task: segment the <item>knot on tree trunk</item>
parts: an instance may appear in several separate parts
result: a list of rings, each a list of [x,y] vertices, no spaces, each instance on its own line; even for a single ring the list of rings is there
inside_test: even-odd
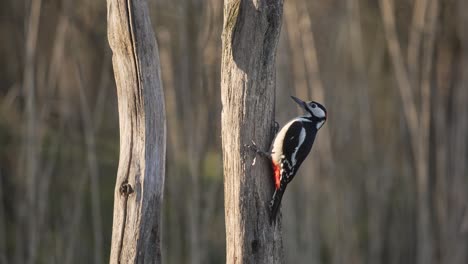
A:
[[[134,191],[131,185],[127,182],[123,182],[121,186],[120,187],[119,191],[122,196],[126,196],[126,197],[130,195],[130,194],[134,192]]]

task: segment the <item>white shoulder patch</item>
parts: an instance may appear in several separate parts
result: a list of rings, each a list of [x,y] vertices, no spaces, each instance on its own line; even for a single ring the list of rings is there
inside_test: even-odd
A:
[[[302,127],[299,137],[299,141],[297,146],[294,151],[291,158],[292,162],[292,165],[295,166],[296,164],[296,156],[299,149],[302,145],[304,142],[306,135],[306,131],[304,127]]]
[[[284,139],[288,130],[293,123],[298,121],[302,121],[302,119],[300,118],[295,118],[282,127],[274,139],[271,152],[272,152],[271,157],[273,161],[279,164],[281,159],[281,157],[283,154],[282,152]]]

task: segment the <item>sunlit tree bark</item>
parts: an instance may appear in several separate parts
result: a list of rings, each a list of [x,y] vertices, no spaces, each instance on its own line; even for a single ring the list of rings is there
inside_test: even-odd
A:
[[[268,149],[272,139],[272,133],[275,97],[275,68],[276,50],[281,26],[283,2],[279,0],[271,1],[250,1],[226,0],[224,8],[224,27],[222,37],[222,67],[221,71],[222,105],[222,137],[225,187],[226,253],[227,263],[283,263],[281,228],[281,218],[274,224],[270,224],[268,206],[273,190],[270,165],[266,160],[259,160],[252,166],[253,153],[243,147],[253,139],[262,149]]]
[[[120,159],[115,190],[114,217],[110,263],[161,263],[160,227],[161,205],[163,190],[165,170],[166,131],[164,99],[161,82],[160,66],[156,40],[151,25],[146,0],[125,1],[121,0],[107,0],[108,14],[108,33],[109,43],[113,52],[113,65],[116,82],[119,107],[120,135]]]

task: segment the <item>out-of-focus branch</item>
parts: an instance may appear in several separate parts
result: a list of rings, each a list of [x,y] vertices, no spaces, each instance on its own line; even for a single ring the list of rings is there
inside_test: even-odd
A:
[[[74,260],[75,247],[77,239],[77,234],[79,231],[79,226],[83,211],[83,207],[84,205],[83,201],[83,197],[85,193],[85,187],[88,182],[89,177],[87,177],[89,170],[89,166],[86,166],[80,174],[78,180],[77,178],[78,183],[75,188],[75,193],[72,205],[70,208],[73,208],[71,214],[71,221],[68,228],[64,231],[68,233],[67,244],[63,246],[63,263],[68,264],[72,264]]]
[[[3,200],[4,195],[3,190],[3,177],[1,169],[0,170],[0,262],[3,263],[9,263],[7,258],[6,249],[6,241],[7,236],[6,232],[5,213],[4,198]]]
[[[295,91],[298,96],[304,98],[308,98],[325,103],[325,91],[321,79],[319,64],[310,14],[308,10],[307,1],[299,0],[285,2],[285,19],[286,29],[290,51],[292,54],[292,65],[294,80]],[[325,126],[320,133],[320,140],[316,141],[319,162],[304,164],[304,171],[308,171],[314,175],[320,175],[321,172],[327,175],[333,175],[333,165],[334,161],[329,128]],[[344,235],[343,222],[343,217],[339,216],[341,211],[338,206],[342,201],[341,193],[337,198],[330,201],[332,210],[337,214],[337,222],[339,229],[337,236]],[[345,243],[338,243],[334,245],[333,259],[340,262],[346,253],[344,253],[343,247]],[[312,247],[308,253],[310,263],[319,262],[320,254],[320,250]],[[288,242],[288,247],[293,250],[297,250],[298,245],[302,244],[299,238],[295,238]],[[336,178],[331,178],[330,182],[336,183]],[[308,246],[314,247],[312,240]],[[297,251],[290,254],[294,255],[301,252]],[[300,258],[293,259],[293,261],[300,261]],[[330,189],[326,188],[328,193],[331,194]],[[316,249],[315,253],[310,251]],[[311,227],[312,231],[315,228]]]
[[[371,109],[369,95],[369,91],[368,76],[365,63],[364,43],[361,25],[361,16],[359,0],[351,0],[347,2],[350,19],[349,27],[350,35],[349,33],[351,49],[350,54],[357,70],[359,83],[357,88],[359,93],[358,100],[359,100],[360,116],[359,120],[360,124],[360,134],[362,138],[361,140],[363,145],[364,154],[368,160],[368,158],[373,157],[375,151],[374,144],[375,146],[374,134],[372,126]]]
[[[102,236],[103,230],[102,231],[100,200],[99,174],[97,161],[95,141],[95,136],[94,123],[88,102],[84,91],[83,82],[79,66],[78,64],[76,67],[76,76],[78,85],[81,116],[83,125],[86,149],[87,149],[87,164],[89,168],[90,183],[93,227],[94,243],[94,263],[102,263],[102,252],[103,240]]]
[[[56,88],[58,80],[60,76],[60,72],[63,68],[65,60],[64,59],[65,44],[70,26],[69,19],[67,12],[70,8],[71,0],[63,0],[62,3],[64,7],[64,11],[61,12],[58,19],[57,24],[55,36],[51,53],[50,63],[49,63],[46,87],[48,90],[48,94],[53,94]]]
[[[423,35],[427,5],[428,0],[415,0],[414,3],[413,10],[412,23],[410,29],[408,48],[407,55],[408,72],[411,79],[412,85],[418,85],[419,67],[419,61],[421,41],[422,35]]]
[[[460,207],[462,207],[459,213],[463,216],[458,230],[459,237],[462,243],[457,243],[466,249],[465,247],[468,243],[468,205],[467,201],[468,196],[468,192],[466,188],[467,184],[467,173],[468,165],[466,161],[468,156],[468,149],[466,132],[468,129],[468,90],[466,86],[468,82],[468,33],[466,30],[466,25],[468,22],[468,15],[466,11],[468,8],[468,2],[463,0],[459,0],[459,14],[458,27],[457,29],[461,39],[462,55],[462,65],[463,69],[461,73],[462,77],[462,81],[457,88],[458,92],[454,95],[457,99],[455,108],[459,114],[458,121],[458,130],[456,133],[456,150],[455,154],[458,159],[455,171],[458,179],[457,180],[460,184],[457,185],[458,197],[460,197]],[[465,263],[467,261],[468,257],[466,250],[464,252]]]
[[[102,65],[101,70],[100,78],[98,86],[98,93],[94,108],[93,125],[97,132],[102,122],[104,111],[105,102],[108,98],[108,92],[110,87],[109,83],[110,77],[109,71],[111,64],[110,55],[108,50],[106,49],[104,56],[104,61]]]
[[[47,155],[49,158],[43,162],[43,169],[41,172],[41,179],[38,183],[37,190],[38,188],[37,208],[37,212],[34,218],[37,222],[38,230],[38,242],[44,237],[44,231],[47,227],[45,219],[50,205],[49,194],[50,196],[51,179],[57,164],[59,148],[62,137],[63,131],[63,122],[60,128],[56,133],[57,135],[52,141],[48,147],[48,153]],[[31,214],[29,217],[33,217]]]
[[[301,0],[296,0],[295,8],[295,12],[298,16],[296,17],[298,24],[293,26],[299,26],[299,34],[303,49],[301,50],[303,53],[303,58],[305,63],[306,73],[307,78],[310,84],[310,89],[314,98],[319,101],[324,102],[325,98],[324,89],[320,76],[319,64],[315,45],[315,41],[310,16],[307,5],[307,1]]]
[[[463,215],[461,223],[459,228],[459,232],[463,235],[466,235],[468,232],[468,207],[465,206]]]
[[[409,131],[411,146],[413,157],[416,157],[417,143],[418,120],[415,102],[413,96],[410,81],[406,70],[396,29],[393,0],[380,0],[380,9],[383,21],[384,31],[387,41],[387,47],[393,67],[400,94],[402,101],[402,106],[407,127]]]
[[[168,162],[172,162],[176,163],[182,159],[182,154],[186,153],[185,148],[185,137],[181,136],[179,132],[186,131],[180,128],[178,117],[176,90],[174,72],[174,65],[172,59],[174,52],[174,48],[171,43],[174,41],[171,37],[170,31],[163,27],[158,31],[158,39],[160,50],[160,60],[167,70],[162,71],[162,78],[165,89],[165,105],[168,113],[174,113],[167,116],[167,129],[169,132],[167,135],[168,145]],[[180,226],[183,225],[185,218],[179,217],[180,210],[167,210],[166,215],[163,219],[163,226],[166,226],[162,230],[163,241],[167,244],[166,251],[163,252],[163,263],[176,261],[174,262],[181,262],[183,258],[177,254],[172,254],[171,248],[176,244],[172,241],[188,232],[181,231]],[[172,174],[168,177],[165,192],[166,199],[164,204],[168,204],[172,207],[184,198],[177,194],[180,192],[177,179],[180,179],[181,170],[180,166],[167,165],[172,168],[168,173]],[[167,225],[165,219],[169,219]],[[182,239],[185,241],[185,237]]]
[[[284,5],[285,5],[284,11],[285,21],[285,28],[290,49],[292,56],[292,62],[291,64],[292,68],[292,72],[294,83],[294,88],[296,95],[300,98],[309,98],[309,94],[303,56],[302,52],[303,48],[302,48],[300,40],[299,30],[297,30],[297,16],[298,16],[295,3],[291,1],[285,1]]]
[[[200,17],[204,20],[200,20],[199,28],[200,32],[196,42],[197,46],[197,49],[201,51],[200,53],[203,57],[206,53],[210,43],[210,39],[213,37],[214,29],[214,3],[211,1],[205,1],[202,11],[203,13]]]
[[[423,54],[421,88],[421,105],[419,129],[419,147],[420,155],[424,156],[427,155],[428,149],[427,150],[429,139],[429,128],[431,108],[431,97],[432,71],[433,67],[435,39],[436,33],[436,28],[438,9],[438,0],[430,0],[429,12],[427,18],[426,27],[427,36],[424,42],[423,49]]]
[[[296,11],[298,14],[299,35],[303,48],[298,51],[303,51],[303,56],[306,73],[305,76],[309,81],[310,87],[308,87],[311,97],[320,102],[325,103],[325,91],[320,76],[320,72],[318,58],[315,43],[314,35],[311,23],[311,20],[306,1],[302,0],[296,0]],[[325,125],[320,134],[320,141],[317,142],[320,146],[321,157],[327,171],[332,174],[331,170],[333,169],[333,157],[329,127]]]
[[[391,58],[403,104],[403,108],[405,115],[405,122],[409,130],[411,149],[415,163],[414,167],[416,176],[417,202],[418,207],[417,222],[417,263],[424,264],[432,263],[434,251],[433,248],[433,234],[431,226],[430,203],[428,180],[429,153],[428,155],[429,137],[430,107],[430,79],[432,68],[433,53],[434,47],[435,23],[437,20],[437,2],[434,0],[428,5],[430,9],[427,24],[428,38],[424,46],[424,61],[423,76],[421,84],[421,113],[418,118],[416,104],[413,98],[411,86],[408,73],[403,62],[400,45],[397,34],[392,0],[380,0],[380,8],[384,26],[384,30],[387,40],[387,47]],[[416,40],[409,44],[417,46],[411,52],[418,52],[419,41],[416,36]],[[424,15],[420,23],[421,18],[416,18],[415,24],[424,24]]]
[[[460,64],[459,72],[457,73],[459,81],[452,90],[451,111],[451,122],[449,122],[452,131],[448,136],[451,142],[449,163],[450,165],[451,185],[448,194],[448,199],[450,202],[450,207],[449,216],[451,219],[448,226],[450,242],[445,251],[446,263],[468,263],[468,254],[467,250],[468,246],[468,183],[467,179],[468,139],[467,135],[468,127],[468,91],[467,87],[468,79],[468,33],[466,30],[466,25],[468,21],[468,15],[466,11],[468,7],[467,1],[459,0],[458,5],[457,33],[460,47],[459,54],[457,54]]]
[[[36,89],[35,85],[36,55],[37,38],[39,29],[42,0],[36,0],[31,2],[29,18],[26,37],[25,64],[23,79],[23,90],[26,101],[25,122],[25,128],[24,132],[25,137],[23,151],[26,158],[23,161],[26,168],[25,175],[27,184],[26,205],[24,209],[28,212],[35,212],[36,208],[36,190],[38,165],[38,153],[37,149],[38,145],[37,134],[36,111]],[[38,234],[37,224],[33,216],[27,220],[28,226],[28,244],[27,259],[26,263],[35,263],[36,261]],[[16,244],[18,248],[21,248],[23,242],[20,238]]]
[[[363,158],[366,163],[367,171],[363,172],[366,182],[366,191],[368,206],[369,207],[367,219],[367,234],[369,241],[367,249],[367,261],[370,263],[378,263],[382,262],[384,246],[385,241],[382,238],[382,233],[385,227],[385,216],[388,209],[387,203],[389,199],[389,191],[392,185],[393,181],[392,177],[386,177],[385,173],[377,169],[378,160],[375,156],[375,146],[374,133],[372,125],[372,118],[369,95],[368,73],[366,68],[365,61],[364,45],[369,43],[364,43],[361,25],[361,13],[359,0],[346,1],[350,23],[349,23],[350,53],[353,64],[356,69],[358,82],[355,86],[359,94],[358,99],[358,103],[360,111],[359,116],[360,131],[359,135],[361,139],[363,152]]]
[[[76,191],[70,207],[72,211],[71,214],[71,221],[69,225],[69,229],[64,231],[68,232],[66,241],[69,242],[64,246],[63,255],[63,263],[69,264],[73,263],[75,250],[76,241],[78,236],[80,221],[82,217],[84,204],[83,201],[83,197],[85,194],[85,188],[91,178],[88,174],[91,176],[89,160],[89,156],[85,166],[85,167],[81,173],[78,173],[79,176],[77,181],[78,183],[75,189]],[[101,71],[98,96],[91,120],[93,121],[92,126],[95,133],[101,128],[104,112],[103,103],[106,97],[107,92],[102,90],[107,90],[108,68],[110,65],[110,59],[107,52]],[[99,223],[96,225],[94,221],[102,221],[94,218],[98,215],[93,212],[93,224],[95,230]],[[95,244],[95,250],[103,248],[96,248],[96,241],[103,241],[97,237],[98,234],[94,236]],[[77,80],[79,81],[80,98],[81,96],[81,90],[83,90],[81,80]],[[99,256],[95,253],[94,257],[99,259]],[[97,207],[100,205],[91,205]],[[102,253],[98,255],[102,255]]]
[[[429,10],[426,23],[427,36],[424,42],[423,49],[423,58],[421,88],[420,96],[421,112],[420,110],[418,139],[413,138],[418,143],[416,164],[417,168],[418,210],[419,211],[418,220],[418,245],[417,260],[419,264],[428,264],[434,262],[433,238],[431,224],[429,186],[429,134],[430,128],[431,100],[432,62],[434,58],[435,32],[435,28],[437,20],[438,6],[437,0],[431,0],[429,6]]]
[[[62,135],[64,122],[61,119],[59,131],[56,131],[56,136],[52,139],[52,143],[47,147],[49,159],[41,161],[43,169],[40,172],[40,180],[36,187],[38,191],[36,199],[37,201],[37,212],[34,214],[37,228],[38,228],[36,242],[41,241],[45,233],[44,228],[45,218],[48,211],[49,203],[49,192],[51,185],[51,180],[53,173],[56,168],[57,156]],[[46,81],[46,85],[38,86],[37,91],[37,97],[43,97],[47,98],[52,97],[56,88],[57,81],[60,75],[60,71],[63,67],[64,63],[63,53],[66,39],[69,27],[68,18],[64,11],[59,17],[57,28],[53,44],[52,53],[48,69],[48,73]],[[37,117],[39,125],[36,127],[39,129],[46,123],[46,120],[53,108],[50,103],[44,103],[38,107],[40,115]],[[42,152],[43,138],[39,130],[36,133],[38,134],[37,139],[38,145],[36,150],[38,154]],[[63,2],[65,9],[69,8],[71,0],[64,0]],[[34,245],[36,252],[39,245]],[[39,84],[41,82],[35,81]],[[29,242],[33,243],[34,241]]]

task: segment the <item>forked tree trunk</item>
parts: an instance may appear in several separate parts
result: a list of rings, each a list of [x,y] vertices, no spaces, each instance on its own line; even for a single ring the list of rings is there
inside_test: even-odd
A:
[[[156,40],[151,25],[146,0],[107,0],[108,16],[108,33],[109,43],[113,52],[113,65],[117,88],[120,129],[120,156],[115,191],[114,214],[110,263],[161,263],[160,242],[160,220],[165,170],[166,130],[164,100],[161,81],[159,57]]]
[[[222,67],[221,71],[222,105],[222,136],[224,171],[224,177],[227,263],[282,263],[283,259],[280,215],[276,224],[270,224],[268,207],[273,191],[272,172],[268,161],[260,157],[254,166],[252,162],[255,155],[243,146],[253,140],[262,148],[267,150],[272,139],[272,133],[275,97],[275,66],[276,50],[281,26],[283,5],[283,0],[226,0],[224,8],[224,27],[222,37]]]

